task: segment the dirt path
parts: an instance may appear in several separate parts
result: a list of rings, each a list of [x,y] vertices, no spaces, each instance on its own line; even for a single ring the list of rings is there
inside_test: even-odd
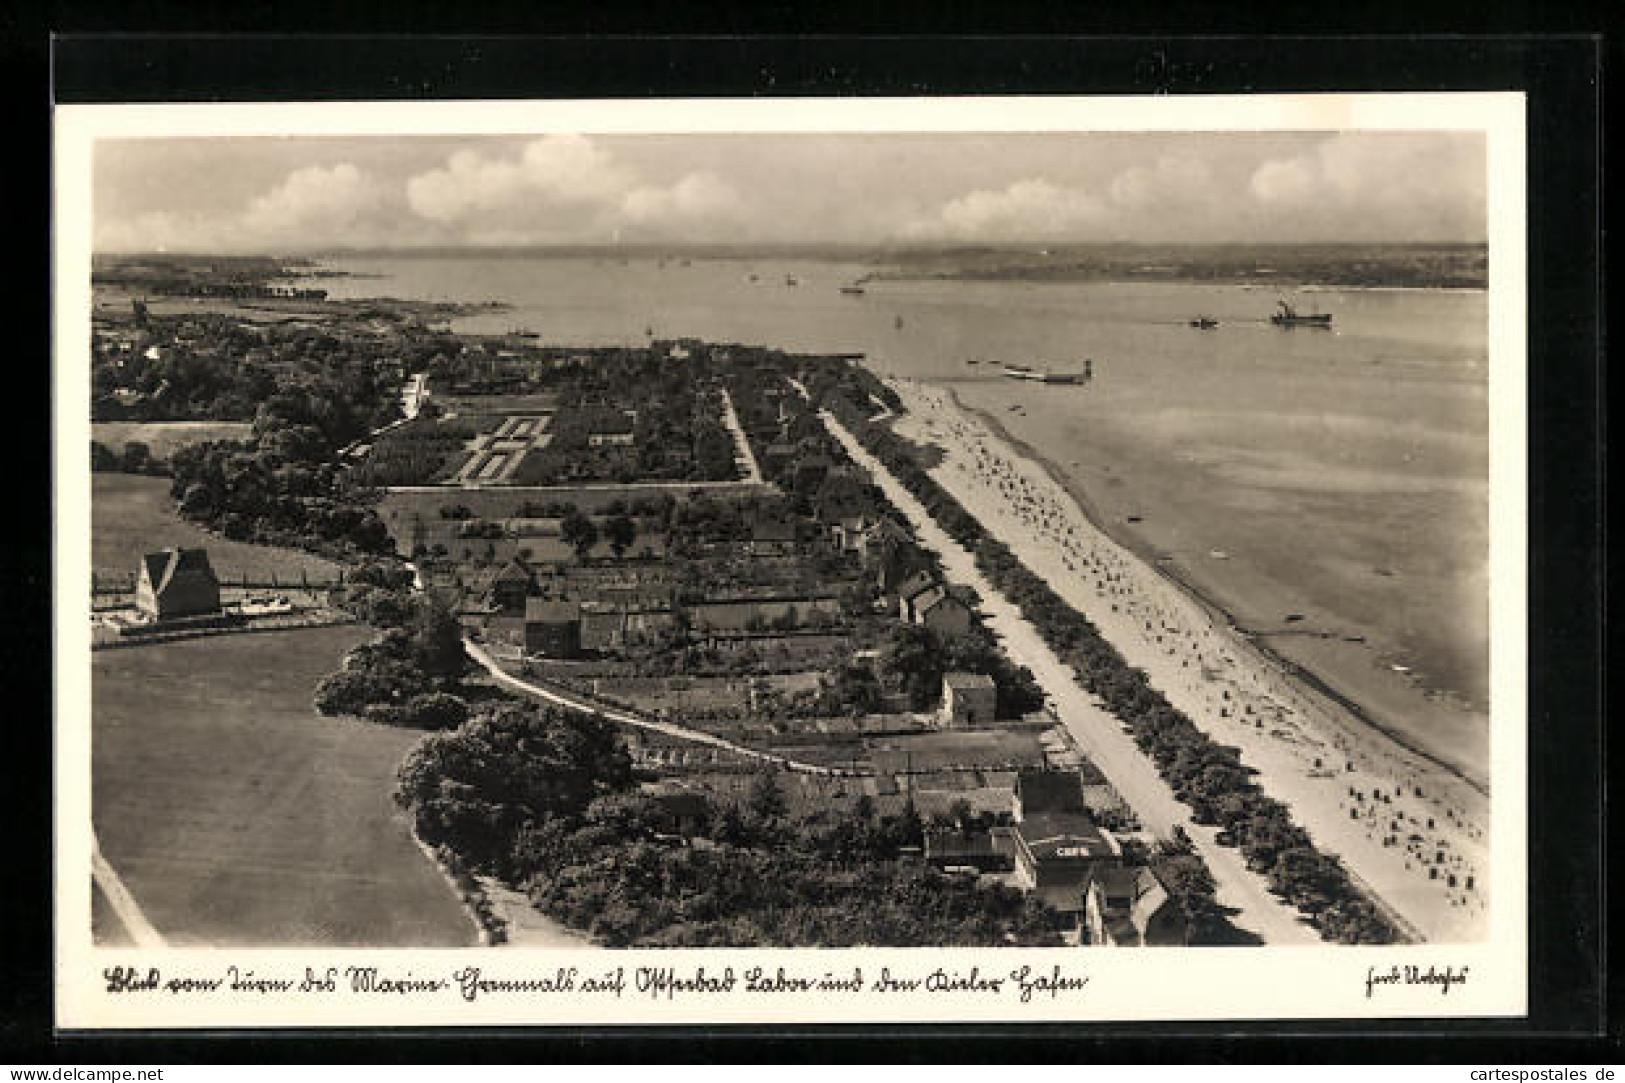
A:
[[[464,639],[465,650],[498,682],[508,687],[543,700],[579,711],[597,714],[615,722],[723,749],[733,753],[802,773],[826,776],[846,775],[851,772],[798,761],[736,744],[711,734],[599,704],[584,697],[565,693],[515,677],[501,669],[492,656],[472,640]]]
[[[165,948],[165,941],[148,920],[118,874],[102,854],[99,842],[92,834],[92,874],[95,888],[100,891],[134,945],[144,949]]]

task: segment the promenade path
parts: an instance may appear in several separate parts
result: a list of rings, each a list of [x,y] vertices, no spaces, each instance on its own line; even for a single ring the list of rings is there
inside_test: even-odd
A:
[[[822,421],[856,463],[867,470],[892,503],[908,518],[921,544],[939,555],[945,575],[953,582],[969,586],[980,595],[988,626],[998,635],[1015,661],[1029,668],[1050,697],[1056,713],[1084,751],[1150,829],[1166,839],[1177,825],[1183,828],[1210,869],[1217,886],[1216,901],[1229,912],[1232,925],[1272,945],[1311,945],[1321,943],[1316,933],[1291,906],[1269,891],[1265,879],[1247,868],[1237,849],[1217,844],[1215,827],[1197,824],[1115,717],[1077,683],[1074,675],[1009,599],[993,587],[976,566],[973,555],[946,534],[920,502],[827,411],[820,411]]]
[[[611,721],[722,749],[732,753],[800,773],[833,777],[851,774],[847,770],[806,763],[776,754],[736,744],[718,736],[597,702],[587,697],[562,691],[516,677],[503,670],[490,653],[473,640],[464,638],[464,646],[469,655],[499,683],[509,688],[554,704],[583,712],[597,714]]]

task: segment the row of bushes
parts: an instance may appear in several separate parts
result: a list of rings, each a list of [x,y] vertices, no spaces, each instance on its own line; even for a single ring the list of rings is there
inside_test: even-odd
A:
[[[856,402],[846,396],[830,396],[824,404],[903,484],[954,539],[971,551],[993,585],[1011,599],[1088,690],[1130,727],[1137,745],[1152,757],[1177,797],[1192,808],[1198,822],[1221,825],[1236,841],[1251,868],[1269,877],[1271,887],[1308,916],[1323,938],[1348,943],[1391,943],[1400,937],[1397,930],[1351,879],[1339,860],[1316,849],[1307,833],[1292,821],[1288,808],[1262,792],[1234,747],[1218,744],[1152,686],[1143,671],[1130,666],[1085,616],[1072,607],[973,517],[917,463],[904,441],[886,427],[869,422],[872,404]]]

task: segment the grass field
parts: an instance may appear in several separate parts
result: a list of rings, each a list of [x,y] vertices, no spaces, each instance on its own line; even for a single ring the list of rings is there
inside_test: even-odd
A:
[[[339,628],[209,638],[101,653],[93,655],[93,817],[102,850],[160,934],[176,945],[433,947],[472,945],[475,932],[452,890],[414,841],[391,799],[394,769],[419,734],[346,719],[320,718],[309,705],[313,686],[350,647],[368,637],[366,629]]]
[[[92,475],[92,567],[101,574],[134,575],[142,554],[171,546],[207,547],[215,572],[225,578],[245,573],[257,579],[273,574],[296,581],[302,569],[312,577],[327,581],[337,574],[337,566],[328,560],[303,552],[237,542],[213,535],[178,517],[169,498],[170,481],[166,478],[110,473]]]
[[[141,442],[147,444],[154,458],[168,460],[175,449],[204,441],[244,439],[252,432],[252,422],[184,421],[179,422],[101,422],[92,424],[92,438],[120,455],[128,442]]]

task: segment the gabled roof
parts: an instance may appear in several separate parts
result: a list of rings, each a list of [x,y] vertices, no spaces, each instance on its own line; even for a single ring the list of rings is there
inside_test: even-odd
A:
[[[166,589],[188,579],[194,580],[201,578],[213,582],[215,577],[205,549],[199,548],[171,548],[159,552],[146,554],[143,558],[143,567],[155,593],[162,594]]]
[[[524,619],[526,623],[542,623],[549,624],[568,623],[579,620],[581,615],[581,605],[576,602],[537,597],[526,598]]]
[[[930,589],[936,585],[936,580],[931,574],[922,571],[916,573],[903,583],[899,590],[899,595],[905,600],[911,600],[916,596]]]
[[[1131,906],[1140,893],[1140,873],[1142,868],[1113,866],[1092,870],[1086,887],[1090,884],[1098,884],[1106,900],[1126,898]]]
[[[913,603],[917,611],[925,613],[944,605],[955,605],[968,611],[970,607],[946,588],[940,585],[935,585],[929,590],[915,597]]]
[[[943,683],[944,687],[960,691],[975,689],[995,689],[996,685],[992,677],[986,674],[976,674],[964,672],[950,672],[943,675]]]
[[[496,571],[491,575],[490,584],[494,585],[500,582],[523,582],[528,584],[533,578],[533,573],[525,562],[517,556],[513,556]]]
[[[1104,901],[1127,899],[1127,910],[1107,909],[1106,916],[1114,934],[1114,939],[1122,940],[1119,922],[1131,931],[1134,941],[1138,940],[1146,924],[1171,898],[1153,869],[1147,866],[1122,867],[1109,866],[1092,868],[1085,883],[1085,893],[1095,884],[1099,884]]]

